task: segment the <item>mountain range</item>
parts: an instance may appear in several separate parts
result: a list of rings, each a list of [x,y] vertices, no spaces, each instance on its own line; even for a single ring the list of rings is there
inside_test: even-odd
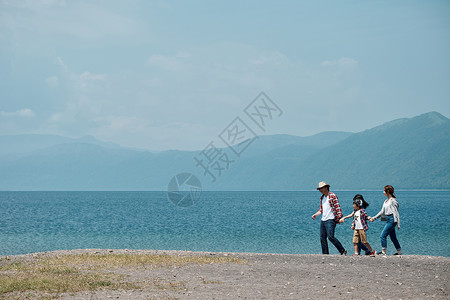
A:
[[[171,150],[159,152],[126,148],[113,143],[99,141],[90,135],[76,139],[53,135],[0,135],[0,190],[166,190],[172,177],[183,172],[193,173],[200,181],[204,190],[295,190],[314,189],[319,181],[325,180],[331,184],[333,189],[382,189],[387,183],[401,189],[450,189],[450,120],[436,111],[410,118],[398,119],[358,133],[342,132],[325,132],[306,137],[287,135],[274,135],[260,136],[239,156],[230,157],[229,168],[217,173],[215,181],[197,165],[193,157],[200,157],[200,151],[189,151]],[[224,147],[221,152],[231,153]]]

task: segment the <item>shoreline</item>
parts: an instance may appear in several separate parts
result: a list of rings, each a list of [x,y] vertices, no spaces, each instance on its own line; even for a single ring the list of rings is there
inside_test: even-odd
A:
[[[115,298],[126,299],[299,299],[360,298],[364,296],[377,299],[424,299],[428,298],[439,299],[448,299],[450,288],[450,258],[438,256],[408,255],[375,257],[310,254],[246,253],[222,252],[204,252],[169,250],[94,249],[78,249],[76,250],[60,250],[9,256],[0,256],[0,267],[19,262],[26,264],[49,258],[58,258],[74,255],[100,256],[104,258],[115,258],[127,254],[132,257],[147,256],[161,256],[166,260],[175,259],[179,260],[208,259],[213,261],[202,263],[192,263],[157,266],[146,264],[131,267],[123,265],[105,268],[104,272],[122,276],[127,284],[140,284],[140,288],[124,289],[113,289],[103,288],[72,293],[60,293],[57,299]],[[70,257],[65,264],[70,265]]]
[[[70,250],[64,249],[36,252],[26,253],[22,254],[0,255],[0,260],[2,259],[14,257],[21,257],[41,255],[54,255],[77,254],[87,252],[89,253],[94,252],[122,254],[126,253],[131,254],[157,254],[155,255],[164,254],[175,254],[179,255],[183,254],[190,255],[228,255],[269,256],[310,256],[331,257],[336,256],[341,257],[352,257],[352,250],[345,256],[343,256],[337,253],[326,255],[317,253],[313,254],[284,253],[262,252],[237,252],[215,251],[205,251],[183,250],[175,250],[145,249],[110,248],[89,248],[83,249],[71,249]],[[399,256],[387,254],[384,258],[391,257],[418,257],[416,258],[424,257],[448,259],[450,260],[450,257],[435,255],[411,254],[403,254]],[[360,257],[364,257],[367,255],[360,255]],[[382,256],[376,255],[377,258]]]
[[[33,256],[41,255],[46,256],[76,254],[98,252],[98,253],[125,254],[153,254],[158,255],[162,254],[175,255],[224,255],[228,256],[233,255],[258,256],[303,256],[307,257],[309,256],[332,257],[353,257],[350,252],[345,256],[336,253],[327,255],[315,253],[315,254],[278,253],[266,252],[234,252],[212,251],[175,250],[144,249],[110,248],[88,248],[84,249],[80,248],[81,249],[69,249],[71,250],[63,249],[28,253],[22,254],[0,255],[0,260],[7,258]],[[382,257],[385,258],[391,257],[402,258],[411,258],[415,257],[418,258],[422,257],[447,259],[450,260],[450,257],[429,255],[413,254],[403,254],[399,256],[395,255],[387,255]],[[360,255],[360,257],[366,257],[366,255]],[[383,256],[376,255],[376,257],[381,257]]]

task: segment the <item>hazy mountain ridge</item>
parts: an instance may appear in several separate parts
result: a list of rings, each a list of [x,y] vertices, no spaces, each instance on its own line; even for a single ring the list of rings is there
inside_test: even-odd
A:
[[[107,148],[116,149],[123,148],[119,145],[111,142],[104,142],[97,139],[92,136],[88,135],[78,138],[72,138],[55,135],[22,134],[20,135],[6,135],[0,136],[0,156],[7,155],[14,155],[27,153],[31,153],[38,150],[43,150],[53,146],[64,144],[72,144],[83,143],[97,145]]]
[[[317,178],[326,176],[331,181],[346,188],[357,188],[363,186],[367,188],[376,188],[389,183],[395,186],[405,188],[450,188],[449,170],[450,166],[450,121],[438,113],[432,112],[409,119],[395,120],[353,135],[344,141],[313,155],[303,167]],[[330,169],[327,176],[327,172],[314,172],[314,166]]]
[[[450,120],[435,111],[412,118],[395,120],[358,133],[338,132],[325,132],[307,137],[283,135],[260,136],[244,153],[241,158],[233,157],[234,162],[213,182],[195,162],[194,158],[200,151],[181,151],[173,150],[156,153],[147,151],[123,148],[115,144],[101,142],[92,137],[73,139],[55,136],[43,136],[41,141],[38,136],[0,136],[0,189],[5,190],[165,190],[171,177],[181,172],[191,172],[201,180],[204,189],[215,190],[289,190],[314,188],[319,180],[327,180],[337,189],[381,188],[386,184],[391,184],[398,188],[429,188],[450,189],[449,171],[450,167]],[[25,142],[30,138],[30,146]]]

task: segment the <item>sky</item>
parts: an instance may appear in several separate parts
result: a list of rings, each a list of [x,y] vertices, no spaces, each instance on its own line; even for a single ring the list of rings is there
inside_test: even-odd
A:
[[[77,0],[0,0],[0,135],[23,134],[55,134],[70,137],[89,135],[128,147],[161,150],[171,149],[202,150],[238,117],[257,134],[285,134],[307,136],[326,131],[342,131],[359,132],[398,118],[411,117],[432,111],[450,117],[450,1],[251,1],[227,1]],[[281,110],[266,120],[266,127],[261,131],[245,113],[245,109],[263,91]]]

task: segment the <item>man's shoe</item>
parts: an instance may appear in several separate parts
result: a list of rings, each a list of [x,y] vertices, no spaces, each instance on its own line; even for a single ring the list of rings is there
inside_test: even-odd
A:
[[[345,250],[340,254],[346,256],[347,254],[347,250],[343,249]]]
[[[376,255],[380,255],[385,256],[387,255],[381,251],[376,253],[378,254]]]

